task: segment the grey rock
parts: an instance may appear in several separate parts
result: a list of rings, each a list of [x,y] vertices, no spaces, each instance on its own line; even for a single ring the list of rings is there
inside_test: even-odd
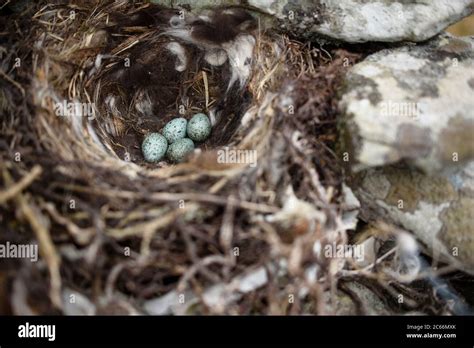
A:
[[[202,0],[198,1],[194,0],[151,0],[152,3],[158,4],[170,7],[190,6],[194,9],[200,9],[212,7],[223,6],[238,5],[242,4],[242,1],[236,0]]]
[[[458,38],[445,34],[424,44],[406,46],[399,48],[383,50],[371,55],[351,69],[345,78],[345,83],[339,105],[342,114],[341,131],[342,150],[346,153],[354,171],[394,163],[404,159],[427,173],[450,172],[474,159],[474,56],[474,37]]]
[[[379,41],[387,42],[406,41],[424,41],[438,34],[451,24],[456,22],[474,12],[474,2],[470,0],[365,0],[222,0],[205,0],[201,1],[187,0],[154,0],[152,2],[174,7],[188,5],[194,10],[218,6],[239,5],[256,9],[255,14],[260,16],[264,25],[274,27],[303,39],[312,39],[322,36],[348,42],[356,42]]]
[[[331,298],[330,293],[325,293],[324,298],[326,305],[326,312],[330,314],[347,316],[350,315],[388,315],[393,312],[382,300],[379,296],[375,294],[372,290],[358,282],[349,282],[345,283],[348,290],[351,291],[356,300],[355,300],[348,295],[340,291],[336,292],[334,301],[330,301]]]
[[[389,166],[367,170],[357,175],[357,180],[352,183],[355,193],[361,203],[361,218],[368,221],[373,221],[378,219],[391,222],[415,234],[418,239],[424,244],[434,257],[451,264],[474,275],[474,161],[461,169],[445,177],[441,176],[429,176],[405,166]]]
[[[385,42],[408,41],[424,41],[439,33],[451,24],[474,12],[474,2],[470,0],[433,0],[429,1],[421,0],[283,0],[249,0],[249,4],[257,7],[277,17],[281,28],[300,37],[309,38],[315,34],[323,35],[331,38],[351,42],[381,41]]]

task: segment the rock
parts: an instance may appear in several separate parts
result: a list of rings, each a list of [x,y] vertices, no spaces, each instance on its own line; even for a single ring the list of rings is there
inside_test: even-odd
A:
[[[268,14],[273,16],[261,16],[261,23],[267,26],[277,27],[282,31],[291,33],[296,36],[303,39],[313,39],[318,36],[350,42],[381,41],[385,42],[408,41],[424,41],[438,34],[451,24],[456,22],[474,12],[474,4],[472,0],[433,0],[429,1],[417,0],[297,0],[206,0],[198,2],[194,0],[153,0],[152,2],[174,7],[182,5],[188,5],[197,10],[211,7],[235,5],[250,5],[260,11],[255,11],[255,15]]]
[[[388,166],[381,168],[372,169],[359,173],[356,180],[351,183],[362,207],[360,216],[366,221],[378,219],[394,223],[415,234],[418,239],[431,251],[434,257],[440,256],[442,260],[446,261],[469,273],[474,274],[474,168],[474,160],[464,168],[446,177],[438,176],[432,177],[405,166]]]
[[[238,5],[242,3],[241,1],[237,0],[198,0],[200,1],[192,0],[151,0],[152,3],[176,8],[182,6],[190,6],[194,9],[209,8],[223,6]]]
[[[341,132],[342,148],[349,156],[352,167],[355,171],[405,160],[428,173],[449,172],[474,158],[474,37],[458,38],[445,34],[424,44],[413,45],[379,51],[353,67],[346,76],[339,106],[342,114]]]
[[[367,315],[387,315],[392,312],[376,294],[371,290],[367,287],[358,282],[346,283],[348,289],[354,293],[358,298],[362,306],[363,313]]]
[[[335,300],[331,303],[330,299],[331,299],[330,293],[324,293],[325,309],[328,314],[333,315],[388,315],[393,312],[372,290],[358,282],[346,282],[345,285],[347,289],[352,293],[356,300],[341,291],[336,291]]]
[[[344,224],[346,229],[356,229],[358,221],[358,216],[360,208],[360,202],[355,196],[352,190],[345,184],[342,184],[342,197],[343,201],[341,206],[343,211],[342,220]]]
[[[429,1],[417,0],[317,0],[248,0],[249,4],[259,8],[273,15],[278,18],[280,28],[306,39],[310,39],[316,34],[323,35],[331,38],[353,43],[357,42],[378,41],[388,42],[405,41],[424,41],[436,35],[453,23],[474,12],[474,4],[472,0],[433,0]]]

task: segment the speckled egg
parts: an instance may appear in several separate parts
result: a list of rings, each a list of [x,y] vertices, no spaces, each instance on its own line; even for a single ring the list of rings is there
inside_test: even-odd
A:
[[[180,139],[184,138],[186,135],[187,120],[184,118],[175,118],[167,123],[163,129],[162,133],[163,135],[168,141],[171,144]]]
[[[168,143],[165,137],[158,133],[151,133],[144,138],[142,145],[142,150],[144,157],[147,162],[158,162],[163,158],[166,153],[168,147]]]
[[[187,128],[187,134],[189,138],[195,141],[200,142],[206,140],[209,136],[211,132],[211,123],[209,119],[206,115],[202,113],[198,113],[193,116],[188,123]]]
[[[176,162],[178,163],[183,161],[189,153],[191,153],[194,149],[194,144],[192,140],[188,138],[184,138],[176,141],[170,145],[168,149],[167,154],[168,159],[172,161],[172,162]]]

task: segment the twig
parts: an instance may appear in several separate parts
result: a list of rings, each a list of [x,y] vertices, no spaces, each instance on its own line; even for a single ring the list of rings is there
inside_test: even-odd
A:
[[[20,193],[15,196],[16,203],[24,214],[24,216],[29,223],[39,243],[41,256],[44,258],[47,264],[51,279],[50,296],[52,303],[58,308],[62,308],[61,291],[60,260],[48,230],[44,222],[45,218],[33,203],[28,203],[24,195]],[[4,169],[3,174],[5,183],[8,185],[12,183],[12,179],[8,172]]]
[[[42,168],[38,165],[37,165],[32,168],[31,172],[26,175],[18,182],[10,186],[5,190],[0,192],[0,204],[3,204],[10,199],[18,195],[22,191],[26,188],[35,180],[40,176],[42,172]]]
[[[202,76],[204,84],[205,91],[206,109],[208,109],[209,105],[209,92],[208,81],[207,74],[204,70],[202,72]]]
[[[25,97],[25,91],[21,85],[17,82],[8,76],[4,71],[0,69],[0,76],[1,74],[5,79],[11,83],[18,89],[19,89],[23,97]]]
[[[181,200],[186,201],[191,201],[209,203],[219,205],[227,205],[227,198],[210,194],[192,193],[178,193],[156,192],[147,194],[121,190],[95,190],[88,187],[82,187],[75,185],[60,185],[64,188],[73,191],[86,192],[90,194],[97,195],[109,196],[117,198],[134,199],[144,199],[152,201],[169,202],[176,202]],[[235,204],[238,208],[255,211],[263,213],[277,213],[281,208],[271,206],[264,204],[250,202],[246,201],[236,200]]]

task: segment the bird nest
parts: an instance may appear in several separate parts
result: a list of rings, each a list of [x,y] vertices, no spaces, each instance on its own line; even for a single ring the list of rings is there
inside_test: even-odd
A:
[[[334,294],[340,260],[326,258],[314,252],[313,244],[347,243],[349,227],[343,222],[344,205],[341,197],[343,172],[334,150],[336,143],[336,93],[346,69],[363,57],[359,49],[302,43],[270,31],[264,31],[246,17],[241,32],[224,33],[216,40],[185,37],[186,23],[170,23],[170,18],[180,18],[183,9],[170,9],[146,3],[74,1],[70,4],[33,2],[21,11],[2,18],[2,35],[9,49],[2,51],[1,129],[0,154],[4,190],[0,192],[2,240],[19,243],[37,240],[41,256],[39,263],[8,261],[9,279],[4,298],[13,298],[15,313],[68,313],[68,294],[81,295],[94,305],[94,313],[334,313],[324,293]],[[169,119],[179,116],[188,118],[199,111],[209,115],[213,124],[211,137],[182,163],[145,163],[139,146],[147,133],[159,131]],[[226,42],[237,42],[243,34],[252,45],[250,61],[234,62]],[[308,267],[318,265],[317,283],[308,276]],[[219,47],[223,46],[228,58],[222,63]],[[289,305],[288,294],[303,294],[297,298]]]

